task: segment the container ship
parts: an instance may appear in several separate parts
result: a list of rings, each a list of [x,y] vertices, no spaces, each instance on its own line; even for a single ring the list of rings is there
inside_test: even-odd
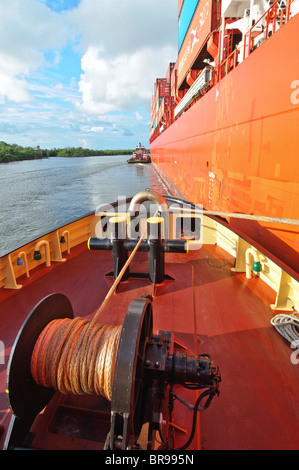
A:
[[[166,77],[156,80],[154,96],[152,100],[152,116],[150,134],[151,157],[154,165],[174,194],[201,205],[208,211],[218,211],[229,222],[268,250],[299,276],[299,247],[298,226],[280,224],[279,219],[299,219],[298,147],[299,99],[299,58],[296,49],[299,38],[299,1],[263,1],[211,0],[205,1],[187,0],[178,2],[178,56],[176,62],[169,64]],[[251,215],[251,220],[237,217],[237,213]],[[258,219],[263,216],[268,217],[265,221]]]
[[[156,82],[157,100],[152,106],[162,115],[151,132],[151,154],[156,167],[173,193],[162,194],[149,189],[99,208],[94,212],[22,245],[0,257],[0,447],[4,450],[101,450],[106,463],[190,464],[201,461],[201,450],[298,450],[299,410],[299,287],[295,236],[298,231],[295,166],[295,123],[298,107],[293,102],[297,95],[295,43],[298,33],[298,15],[293,14],[295,2],[270,5],[253,24],[255,7],[242,2],[237,3],[191,2],[179,2],[181,61],[170,66],[167,77]],[[243,36],[234,23],[249,17],[251,27]],[[185,47],[189,32],[200,22],[202,29],[194,29],[192,47]],[[264,42],[257,45],[259,25],[263,25]],[[238,52],[243,39],[243,61]],[[202,67],[205,58],[212,63]]]

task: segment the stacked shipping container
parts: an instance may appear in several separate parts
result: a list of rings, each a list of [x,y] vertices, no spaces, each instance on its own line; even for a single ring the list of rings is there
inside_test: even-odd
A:
[[[178,18],[179,18],[181,11],[184,1],[185,0],[178,0]]]
[[[204,0],[198,2],[194,11],[192,9],[189,13],[189,17],[192,14],[190,21],[187,32],[184,36],[184,39],[180,46],[179,54],[177,63],[178,67],[178,88],[182,84],[193,65],[196,59],[202,50],[208,39],[213,27],[217,27],[217,24],[212,25],[212,10],[213,0]],[[188,0],[185,0],[184,5],[188,3]],[[184,10],[183,6],[181,17]]]
[[[175,65],[174,63],[170,63],[167,71],[166,78],[162,79],[157,79],[155,85],[155,94],[152,100],[152,115],[150,135],[156,134],[160,132],[161,126],[168,126],[173,119],[173,115],[174,99],[171,95],[171,82],[172,72]]]
[[[179,52],[184,42],[184,41],[195,12],[198,4],[199,4],[199,0],[185,0],[183,3],[180,13],[179,17],[178,32],[178,44]]]
[[[207,51],[206,45],[211,32],[219,26],[219,22],[220,0],[178,0],[178,19],[179,23],[178,32],[179,39],[178,44],[178,54],[177,63],[170,63],[165,79],[157,79],[155,86],[155,93],[152,103],[152,118],[150,132],[150,143],[164,130],[173,122],[174,116],[174,107],[178,104],[202,70],[205,66],[205,64],[195,67],[196,70],[192,70],[197,59],[205,47],[205,54],[202,58],[212,58]]]

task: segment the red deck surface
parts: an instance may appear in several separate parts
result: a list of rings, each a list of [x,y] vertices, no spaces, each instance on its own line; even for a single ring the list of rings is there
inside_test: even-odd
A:
[[[176,279],[158,287],[157,296],[153,299],[154,322],[154,332],[160,329],[174,332],[176,338],[196,354],[209,353],[215,364],[219,365],[222,378],[219,397],[214,398],[210,407],[200,414],[200,424],[190,449],[298,449],[299,413],[298,380],[299,376],[298,365],[291,364],[291,348],[269,323],[274,314],[269,305],[274,302],[275,293],[260,280],[256,278],[247,281],[244,274],[232,273],[233,259],[218,246],[207,246],[196,252],[178,255],[166,254],[166,272]],[[81,245],[67,262],[35,273],[35,282],[17,291],[0,291],[3,300],[0,304],[1,338],[6,348],[5,365],[0,365],[0,423],[6,428],[0,439],[1,449],[10,418],[5,390],[6,369],[11,348],[21,325],[32,308],[48,294],[57,292],[65,294],[71,300],[75,316],[92,316],[104,299],[112,283],[112,279],[104,276],[112,269],[111,252],[89,252]],[[152,286],[147,280],[131,279],[120,285],[118,292],[112,296],[100,319],[100,323],[121,324],[133,298],[152,293]],[[98,444],[95,439],[102,440],[106,436],[95,435],[100,431],[96,426],[94,438],[89,435],[80,440],[61,435],[63,422],[59,424],[59,434],[53,423],[33,442],[36,447],[53,448],[97,448]],[[187,434],[176,430],[177,445],[184,443],[189,435],[192,413],[182,405],[176,406],[174,421],[176,425],[187,429]],[[131,271],[147,272],[147,255],[138,252],[131,267]],[[196,393],[175,386],[176,393],[194,405]],[[97,420],[102,416],[109,429],[109,408],[104,402],[108,414],[102,415],[103,410],[97,412]],[[39,426],[49,419],[46,411],[37,422]]]

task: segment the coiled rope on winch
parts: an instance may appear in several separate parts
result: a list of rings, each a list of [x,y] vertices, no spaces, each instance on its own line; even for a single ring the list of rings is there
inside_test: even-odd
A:
[[[285,314],[279,314],[273,317],[270,322],[283,337],[291,344],[296,341],[299,345],[299,313],[297,312],[289,315]]]
[[[36,383],[45,387],[52,387],[61,393],[86,394],[97,393],[111,400],[113,376],[116,353],[121,330],[121,326],[110,326],[98,324],[92,324],[89,320],[80,317],[73,319],[60,319],[51,321],[41,333],[35,345],[31,360],[31,374]]]
[[[73,319],[66,318],[53,320],[42,330],[35,344],[31,358],[31,376],[37,384],[57,390],[61,393],[86,394],[99,393],[111,402],[115,362],[122,326],[110,326],[97,323],[98,319],[138,249],[146,233],[146,231],[140,238],[134,249],[115,280],[101,305],[91,320],[80,317]]]

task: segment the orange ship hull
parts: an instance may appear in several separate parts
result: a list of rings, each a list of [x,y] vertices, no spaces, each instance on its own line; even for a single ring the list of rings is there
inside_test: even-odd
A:
[[[299,219],[299,181],[298,177],[299,119],[299,100],[298,81],[299,59],[296,49],[299,39],[299,14],[285,25],[233,70],[151,143],[152,162],[173,192],[197,204],[202,204],[205,209],[293,219]],[[299,271],[299,247],[298,226],[231,219],[231,223],[267,249],[298,275]]]

